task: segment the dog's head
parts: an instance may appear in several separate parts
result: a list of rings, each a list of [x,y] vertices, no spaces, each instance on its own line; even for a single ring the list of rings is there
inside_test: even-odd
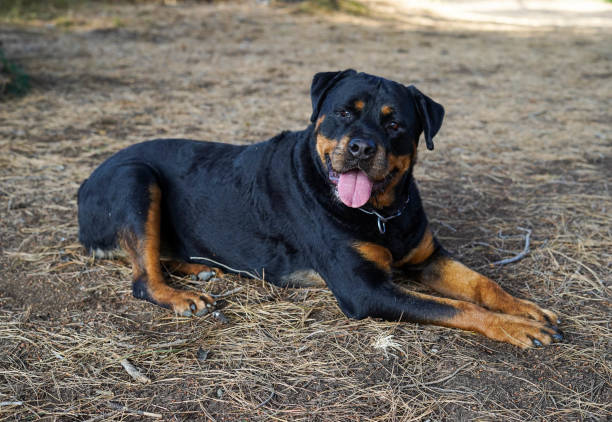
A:
[[[323,72],[315,75],[311,87],[313,110],[311,120],[314,124],[316,150],[329,183],[343,204],[349,207],[358,208],[369,202],[375,209],[390,206],[394,203],[398,189],[411,173],[416,159],[416,151],[420,135],[424,133],[427,149],[433,149],[433,138],[441,127],[444,111],[443,107],[423,94],[413,86],[406,86],[386,79],[352,70],[338,72]]]

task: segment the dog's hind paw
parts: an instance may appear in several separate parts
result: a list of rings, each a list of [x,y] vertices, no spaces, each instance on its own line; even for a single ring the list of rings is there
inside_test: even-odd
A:
[[[214,306],[216,305],[215,299],[208,295],[195,292],[185,291],[178,291],[171,300],[170,306],[174,310],[176,314],[187,317],[198,316],[202,316],[212,311]]]

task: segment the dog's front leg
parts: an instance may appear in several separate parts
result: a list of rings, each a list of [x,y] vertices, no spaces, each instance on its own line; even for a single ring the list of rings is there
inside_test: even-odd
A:
[[[440,251],[430,258],[426,266],[417,273],[417,279],[429,287],[445,296],[471,302],[485,307],[490,310],[507,314],[529,318],[554,326],[559,323],[558,317],[554,312],[542,308],[530,301],[517,298],[508,293],[497,283],[485,276],[471,269],[442,251]]]
[[[492,339],[509,343],[524,348],[552,343],[561,340],[562,336],[558,329],[547,322],[504,313],[494,312],[470,301],[471,297],[463,296],[461,300],[437,297],[409,291],[392,283],[390,279],[391,265],[390,253],[385,253],[385,248],[368,244],[368,250],[363,244],[359,250],[359,257],[352,256],[350,266],[345,265],[330,272],[325,279],[336,297],[341,308],[347,316],[355,318],[376,317],[392,321],[406,321],[432,324],[478,332]],[[467,271],[463,274],[454,273],[457,277],[451,278],[448,274],[434,270],[437,260],[433,259],[431,264],[422,271],[422,280],[431,280],[431,286],[446,286],[450,291],[454,281],[468,275]]]

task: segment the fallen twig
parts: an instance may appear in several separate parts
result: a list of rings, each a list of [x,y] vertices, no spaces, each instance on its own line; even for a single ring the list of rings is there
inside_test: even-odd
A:
[[[515,262],[525,257],[529,251],[531,231],[532,230],[519,227],[518,228],[526,232],[525,239],[525,245],[523,251],[516,255],[516,256],[498,261],[493,262],[491,265],[504,265],[510,263]]]
[[[262,402],[258,404],[255,408],[256,409],[257,409],[264,406],[265,405],[272,399],[275,393],[275,391],[272,387],[271,389],[271,392],[269,396]]]
[[[257,279],[263,281],[265,281],[263,276],[261,277],[248,271],[240,270],[238,270],[221,263],[210,258],[204,257],[199,257],[193,256],[195,257],[190,257],[190,259],[195,260],[205,260],[210,262],[216,265],[238,274],[245,274],[251,277],[252,278]]]
[[[438,384],[446,381],[452,378],[457,375],[460,371],[468,367],[469,366],[473,366],[475,362],[468,362],[468,363],[460,367],[454,371],[454,372],[447,376],[436,380],[427,382],[411,384],[406,386],[403,386],[403,388],[408,388]]]
[[[223,298],[229,296],[242,290],[243,290],[243,287],[240,287],[236,288],[226,292],[218,294],[211,294],[209,295],[216,299],[221,298]]]
[[[116,410],[120,410],[126,412],[158,419],[162,418],[162,414],[148,412],[134,409],[131,409],[127,407],[115,402],[109,401],[108,403],[110,407]]]
[[[165,343],[158,343],[150,344],[149,347],[158,349],[161,348],[172,347],[182,345],[188,342],[188,340],[186,339],[179,339],[174,341]]]
[[[129,375],[133,378],[138,382],[145,384],[151,383],[151,379],[141,373],[141,371],[133,365],[126,359],[122,359],[120,363]]]

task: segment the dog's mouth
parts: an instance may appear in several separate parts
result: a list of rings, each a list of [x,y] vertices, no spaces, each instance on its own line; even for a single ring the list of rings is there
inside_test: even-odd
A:
[[[383,180],[376,182],[372,181],[364,171],[355,166],[342,172],[338,172],[334,170],[329,155],[326,155],[326,162],[328,170],[328,177],[331,184],[336,186],[337,194],[344,205],[354,208],[358,208],[366,204],[370,198],[372,194],[384,190],[389,184],[397,172],[397,168],[387,174]]]

